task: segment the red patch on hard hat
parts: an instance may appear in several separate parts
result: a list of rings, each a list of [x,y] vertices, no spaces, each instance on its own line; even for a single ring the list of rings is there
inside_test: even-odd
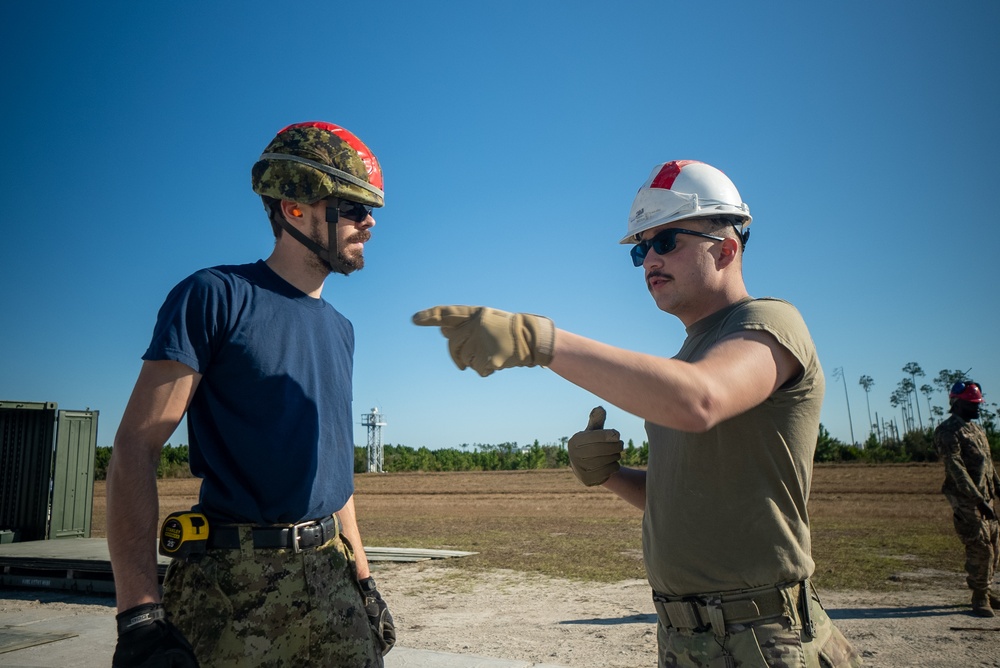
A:
[[[680,160],[665,163],[650,184],[650,188],[671,189],[675,180],[680,173],[684,166],[696,163],[700,161],[690,160]]]

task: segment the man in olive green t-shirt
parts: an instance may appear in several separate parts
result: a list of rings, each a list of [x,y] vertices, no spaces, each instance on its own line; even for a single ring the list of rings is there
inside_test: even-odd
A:
[[[634,199],[623,243],[632,244],[632,264],[643,269],[646,286],[659,309],[678,317],[689,335],[674,359],[620,349],[557,328],[545,317],[471,306],[439,306],[415,314],[415,324],[441,327],[455,364],[486,376],[501,368],[540,365],[646,421],[649,444],[648,470],[620,468],[622,444],[618,431],[604,428],[604,410],[594,409],[588,428],[568,441],[572,470],[585,485],[601,485],[643,510],[644,561],[658,613],[659,666],[858,666],[859,655],[830,621],[807,579],[814,571],[806,506],[825,384],[813,342],[799,313],[786,301],[750,298],[742,277],[742,260],[752,218],[733,183],[720,170],[698,161],[674,161],[657,165]]]

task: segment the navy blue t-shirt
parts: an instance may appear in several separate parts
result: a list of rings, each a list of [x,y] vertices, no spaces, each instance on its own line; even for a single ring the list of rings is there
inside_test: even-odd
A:
[[[215,267],[196,272],[173,288],[160,310],[151,343],[143,360],[177,360],[203,375],[187,413],[191,472],[203,479],[198,509],[216,522],[289,523],[322,517],[338,511],[353,493],[353,459],[352,386],[354,335],[352,324],[324,300],[309,297],[274,273],[262,260],[253,264]]]

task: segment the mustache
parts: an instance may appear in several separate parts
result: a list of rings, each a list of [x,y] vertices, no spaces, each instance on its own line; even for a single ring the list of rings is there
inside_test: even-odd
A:
[[[370,230],[360,230],[349,236],[346,240],[347,243],[364,243],[370,240],[371,236]]]
[[[672,280],[672,275],[665,273],[661,271],[653,270],[648,273],[645,278],[646,287],[649,292],[652,293],[653,289],[651,281],[656,278],[661,278],[665,280]]]
[[[645,278],[647,283],[653,278],[663,278],[668,280],[672,279],[672,275],[660,271],[654,270],[648,273]]]

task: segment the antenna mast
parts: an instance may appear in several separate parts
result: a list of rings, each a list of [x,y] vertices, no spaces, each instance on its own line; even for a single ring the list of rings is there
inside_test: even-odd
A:
[[[373,407],[370,412],[362,416],[362,425],[366,427],[368,431],[368,441],[367,445],[368,463],[368,473],[384,472],[384,454],[381,436],[381,430],[386,424],[384,416],[380,414],[377,408]]]

